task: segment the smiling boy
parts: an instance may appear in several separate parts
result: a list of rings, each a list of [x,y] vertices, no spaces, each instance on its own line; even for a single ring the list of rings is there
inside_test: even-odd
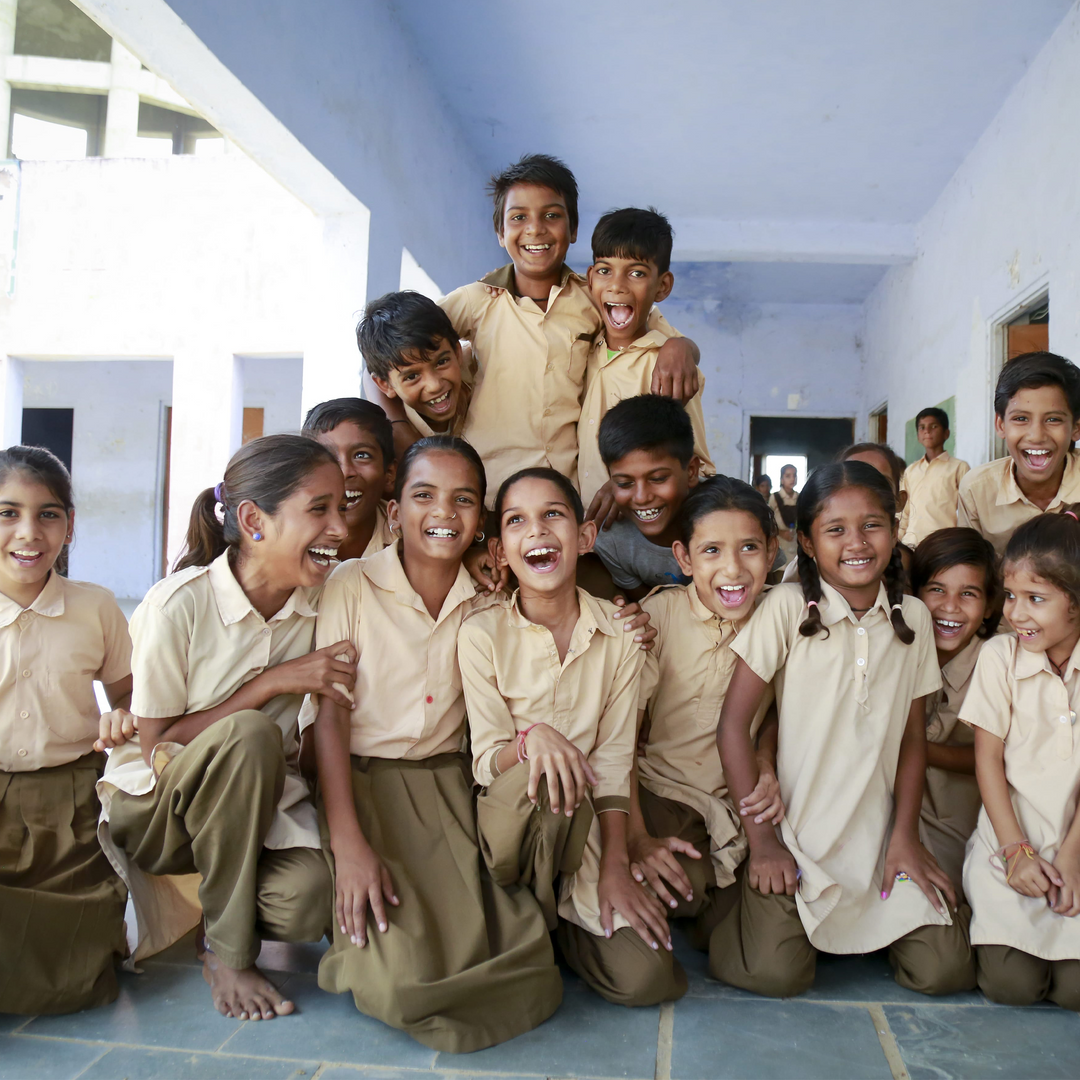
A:
[[[917,436],[926,453],[905,470],[899,486],[908,496],[900,519],[899,535],[902,542],[913,549],[931,533],[939,529],[955,527],[959,484],[971,468],[965,461],[951,457],[943,448],[950,435],[948,415],[944,410],[935,407],[922,409],[916,416]]]
[[[422,437],[438,434],[460,434],[464,426],[469,400],[469,388],[462,378],[462,356],[459,338],[445,312],[431,299],[413,290],[387,293],[368,305],[357,328],[357,340],[367,371],[385,397],[401,401],[407,419]]]
[[[589,354],[586,372],[586,389],[578,427],[580,492],[589,518],[603,521],[611,504],[611,484],[599,450],[598,431],[606,411],[623,399],[650,393],[660,352],[669,338],[661,329],[648,330],[649,312],[669,296],[675,281],[669,267],[674,235],[666,218],[653,209],[627,208],[610,212],[600,219],[592,236],[593,263],[588,270],[588,288],[604,325]],[[685,406],[694,430],[694,451],[702,475],[712,475],[715,471],[707,452],[702,405],[704,377],[699,374],[698,390]]]
[[[478,281],[454,290],[440,302],[460,338],[471,342],[476,375],[463,434],[481,454],[487,472],[490,503],[504,478],[525,467],[549,466],[577,482],[577,433],[588,350],[602,323],[583,280],[564,263],[569,247],[576,239],[578,223],[577,184],[572,173],[560,160],[546,155],[527,155],[490,181],[496,237],[512,262]],[[688,398],[697,390],[697,346],[676,334],[656,312],[650,323],[674,337],[663,346],[653,383],[665,393]],[[392,420],[406,418],[399,402],[385,397],[374,384],[370,397],[384,407]]]
[[[971,470],[959,484],[957,525],[975,528],[990,541],[1000,556],[1018,525],[1040,514],[1080,500],[1080,455],[1072,446],[1080,436],[1080,369],[1064,357],[1046,351],[1017,356],[1003,367],[995,391],[995,432],[1004,440],[1008,456]]]
[[[599,454],[611,477],[613,497],[624,516],[609,529],[600,531],[593,547],[618,587],[632,599],[639,599],[652,587],[663,584],[685,584],[689,579],[684,576],[670,545],[680,538],[679,512],[691,488],[698,483],[699,463],[694,451],[694,431],[686,408],[671,398],[649,394],[627,398],[610,409],[599,424]]]

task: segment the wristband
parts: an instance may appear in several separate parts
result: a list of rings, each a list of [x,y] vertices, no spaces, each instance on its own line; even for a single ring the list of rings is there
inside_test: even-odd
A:
[[[519,764],[529,760],[526,747],[526,737],[535,727],[540,726],[539,723],[534,723],[518,734],[517,739],[517,754]]]

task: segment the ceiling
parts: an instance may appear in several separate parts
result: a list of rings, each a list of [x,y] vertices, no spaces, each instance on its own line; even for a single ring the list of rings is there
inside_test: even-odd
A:
[[[573,167],[581,187],[582,239],[576,261],[588,260],[587,237],[597,216],[613,206],[655,205],[672,219],[686,299],[733,295],[750,302],[859,303],[891,264],[913,258],[915,228],[1072,4],[1072,0],[672,0],[624,0],[619,4],[548,0],[542,5],[474,0],[465,5],[437,0],[391,0],[398,17],[484,168],[493,172],[525,152],[553,152]]]

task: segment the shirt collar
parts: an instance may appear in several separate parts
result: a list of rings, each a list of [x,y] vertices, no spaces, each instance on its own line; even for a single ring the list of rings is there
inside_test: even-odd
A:
[[[963,650],[944,665],[941,670],[943,680],[952,691],[960,691],[970,679],[985,639],[974,637]]]
[[[1016,502],[1021,502],[1030,506],[1035,506],[1020,489],[1015,476],[1015,462],[1010,458],[1005,459],[1007,463],[1004,476],[996,500],[996,505],[1005,505]],[[1045,512],[1049,512],[1064,502],[1062,492],[1077,485],[1080,471],[1080,453],[1071,450],[1066,454],[1064,471],[1059,489]]]
[[[612,619],[602,606],[601,602],[583,589],[577,588],[579,603],[579,618],[572,636],[577,637],[579,633],[597,630],[609,636],[615,636],[617,631]],[[520,590],[516,589],[509,600],[509,619],[512,627],[521,629],[536,625],[525,616],[520,607]]]
[[[362,562],[361,571],[376,587],[394,594],[398,603],[414,608],[430,618],[430,613],[420,596],[409,581],[400,557],[399,542],[395,542]],[[444,601],[438,617],[434,621],[437,625],[451,612],[464,603],[472,600],[476,594],[475,586],[469,572],[460,564],[457,576]]]
[[[832,626],[846,618],[856,625],[865,625],[868,619],[878,608],[887,619],[891,608],[890,607],[884,583],[879,584],[879,591],[876,599],[870,610],[864,614],[861,620],[856,617],[847,601],[840,592],[823,580],[821,581],[822,599],[819,605],[822,622],[825,626]]]
[[[17,602],[0,593],[0,628],[10,625],[25,611],[32,611],[39,615],[53,618],[64,614],[65,606],[64,593],[65,579],[53,568],[45,585],[33,602],[25,610]]]
[[[516,291],[514,265],[512,262],[491,272],[480,280],[481,284],[501,289],[509,293],[512,297],[519,298],[520,294]],[[559,282],[557,289],[561,290],[571,276],[578,277],[570,267],[564,263],[561,268]]]
[[[295,588],[279,611],[268,620],[264,620],[245,593],[232,571],[227,550],[210,564],[208,578],[221,618],[226,626],[238,623],[253,613],[260,622],[273,623],[283,622],[294,614],[304,617],[314,617],[316,613],[309,600],[307,590],[302,587]]]
[[[654,329],[646,333],[637,339],[630,345],[614,352],[614,356],[608,357],[609,348],[602,331],[597,340],[597,348],[601,351],[600,366],[603,367],[617,359],[624,358],[632,352],[661,347],[670,339],[659,330]]]
[[[1015,662],[1016,678],[1027,678],[1044,671],[1056,677],[1045,652],[1025,650],[1017,639],[1016,646],[1017,654]],[[1066,682],[1080,669],[1080,643],[1078,643],[1071,655],[1065,669],[1064,677]]]

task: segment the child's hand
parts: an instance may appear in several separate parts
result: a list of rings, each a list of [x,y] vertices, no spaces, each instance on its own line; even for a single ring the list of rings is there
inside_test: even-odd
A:
[[[353,702],[351,696],[333,684],[340,684],[350,691],[355,683],[358,654],[351,642],[344,640],[333,645],[309,653],[304,656],[269,668],[263,675],[273,681],[274,694],[306,694],[311,693],[325,695],[342,707],[352,710]]]
[[[658,839],[645,833],[629,838],[628,849],[631,875],[640,885],[647,881],[662,902],[675,909],[679,904],[664,885],[665,880],[688,901],[694,900],[691,883],[675,856],[676,851],[695,859],[701,859],[701,854],[694,845],[677,837],[669,837]]]
[[[1018,845],[1006,845],[1004,860],[1008,884],[1019,894],[1034,898],[1046,896],[1051,906],[1060,899],[1060,891],[1066,883],[1055,866],[1037,853],[1031,854]]]
[[[617,594],[612,602],[622,610],[615,613],[613,618],[617,620],[626,620],[623,632],[638,631],[635,637],[635,641],[640,642],[642,649],[648,650],[652,648],[657,632],[656,628],[650,625],[650,615],[635,601],[628,602],[624,596]]]
[[[626,864],[617,859],[602,857],[598,887],[600,906],[600,921],[606,937],[611,938],[614,914],[617,910],[630,924],[644,942],[653,949],[658,949],[660,944],[670,951],[672,946],[666,915],[660,901],[646,892],[632,877]]]
[[[881,898],[886,901],[890,896],[899,874],[904,874],[922,890],[939,914],[945,915],[946,911],[935,891],[935,887],[943,893],[950,907],[955,909],[957,905],[956,892],[949,877],[939,866],[935,858],[917,839],[913,840],[899,835],[894,831],[885,857]]]
[[[382,933],[388,929],[384,900],[395,906],[399,904],[389,872],[379,857],[367,843],[362,843],[356,850],[344,855],[335,855],[335,915],[338,925],[354,944],[364,948],[367,941],[367,914],[369,903],[376,924]]]
[[[749,886],[764,895],[784,895],[795,896],[797,889],[799,876],[796,862],[788,849],[777,840],[765,847],[751,848],[747,871]]]
[[[1054,886],[1048,894],[1054,911],[1068,917],[1073,917],[1080,914],[1080,855],[1063,846],[1059,851],[1053,865],[1063,883],[1059,886]]]
[[[586,521],[595,520],[600,528],[607,530],[620,518],[620,511],[615,501],[613,493],[613,482],[609,479],[598,491],[589,505],[585,517]]]
[[[698,367],[686,338],[671,338],[661,347],[653,373],[650,392],[678,400],[685,405],[694,397],[700,387]]]
[[[499,568],[486,547],[469,547],[462,560],[464,566],[476,583],[489,594],[506,589],[509,581],[509,567]]]
[[[99,723],[99,738],[93,743],[93,750],[100,752],[122,746],[136,734],[137,730],[136,718],[125,709],[115,709],[101,715]]]
[[[753,816],[754,824],[770,823],[775,826],[780,824],[785,815],[785,808],[781,798],[779,784],[770,763],[758,758],[759,778],[753,791],[747,796],[740,800],[740,816],[745,817]]]
[[[558,731],[546,724],[538,724],[531,729],[525,739],[525,748],[530,770],[527,794],[533,804],[537,804],[539,783],[542,776],[546,776],[551,812],[558,814],[562,808],[568,817],[572,816],[585,797],[587,786],[597,784],[597,778],[584,754]]]

